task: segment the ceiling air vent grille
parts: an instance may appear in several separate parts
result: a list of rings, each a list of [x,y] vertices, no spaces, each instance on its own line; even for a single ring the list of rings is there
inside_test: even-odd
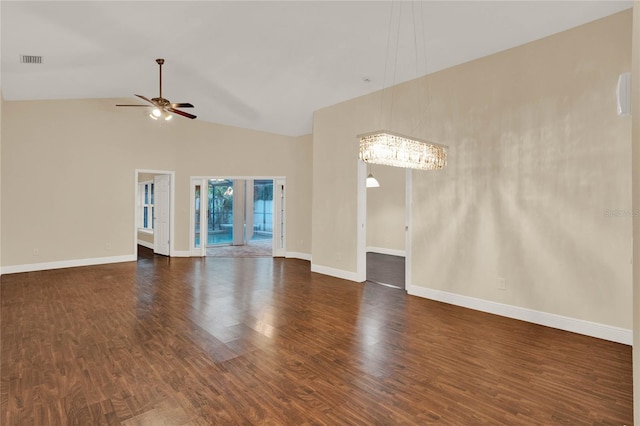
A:
[[[20,61],[21,63],[32,64],[42,64],[43,57],[41,56],[25,55],[21,55],[20,57]]]

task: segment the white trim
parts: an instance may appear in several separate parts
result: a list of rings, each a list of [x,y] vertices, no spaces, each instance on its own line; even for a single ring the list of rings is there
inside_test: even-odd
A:
[[[153,229],[142,228],[138,228],[138,232],[150,235],[154,235],[154,233]]]
[[[202,213],[207,211],[203,206],[204,194],[207,194],[207,181],[203,178],[191,178],[190,189],[189,187],[190,206],[189,237],[190,257],[206,257],[207,234],[206,233],[203,240],[202,231],[200,237],[200,247],[196,248],[195,245],[195,215],[196,211],[195,206],[195,187],[200,185],[200,229],[207,229],[207,215]]]
[[[174,257],[193,257],[192,253],[188,250],[175,250],[171,252],[171,256]],[[198,256],[197,256],[195,257],[200,257]]]
[[[405,289],[412,281],[412,214],[412,169],[406,169],[405,178]]]
[[[377,247],[367,246],[366,248],[366,252],[371,252],[381,254],[382,254],[405,257],[407,251],[403,250],[392,249]]]
[[[288,188],[286,182],[286,178],[275,178],[272,180],[274,189],[273,191],[272,210],[272,257],[286,257],[287,227],[287,207]],[[263,180],[269,180],[267,178]]]
[[[29,264],[5,266],[1,268],[2,274],[8,274],[37,271],[66,268],[116,263],[135,261],[137,260],[137,256],[133,255],[123,255],[121,256],[116,256],[96,258],[92,258],[71,260]]]
[[[408,294],[493,314],[580,334],[628,345],[632,345],[633,339],[632,330],[563,316],[545,312],[495,302],[447,292],[413,285],[407,285]]]
[[[286,252],[285,257],[288,258],[294,258],[309,261],[311,261],[311,254],[307,253],[297,252]]]
[[[138,239],[137,242],[137,244],[150,249],[153,250],[154,248],[154,243],[145,241],[144,240]]]
[[[366,186],[367,168],[367,164],[363,161],[358,159],[356,165],[357,165],[356,204],[356,218],[357,222],[356,237],[357,248],[356,249],[356,279],[353,281],[362,282],[366,281],[367,264],[366,259],[367,223],[367,190]]]
[[[352,281],[359,282],[363,282],[358,279],[359,277],[358,273],[350,271],[346,271],[329,267],[324,266],[311,263],[311,271],[314,272],[339,278]]]
[[[241,179],[264,180],[269,180],[286,179],[286,176],[274,176],[276,175],[266,176],[242,175],[241,176],[223,175],[206,175],[204,176],[191,176],[190,179],[201,179],[205,180],[218,179],[225,179],[232,180]]]

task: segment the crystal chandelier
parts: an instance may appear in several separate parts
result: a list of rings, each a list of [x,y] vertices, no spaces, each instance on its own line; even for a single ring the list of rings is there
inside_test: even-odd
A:
[[[359,148],[359,158],[367,163],[381,164],[390,166],[423,170],[437,170],[442,169],[446,166],[447,154],[446,147],[442,145],[432,143],[386,131],[380,131],[369,133],[359,136],[360,143]]]
[[[359,135],[359,159],[367,163],[372,163],[397,167],[424,170],[436,170],[443,169],[447,163],[447,147],[408,136],[383,130]],[[415,6],[412,1],[411,8],[413,15],[414,44],[416,51],[416,65],[417,67],[418,36],[416,27]],[[397,67],[397,55],[399,36],[396,40],[396,50],[394,66],[394,84],[391,88],[392,97],[391,104],[391,114],[393,107],[393,94],[395,90],[395,71]],[[400,1],[400,10],[397,17],[398,33],[401,25],[402,3]],[[387,51],[387,60],[389,56],[389,48],[392,29],[390,24]],[[381,100],[381,112],[384,102],[384,78]],[[423,16],[421,1],[420,4],[420,15]],[[424,41],[424,24],[422,28],[423,33],[421,37]],[[425,48],[425,68],[426,66],[426,46]],[[418,97],[420,96],[420,91],[416,90]],[[393,4],[391,12],[393,19]],[[385,63],[385,78],[387,68]],[[416,86],[419,79],[416,77]]]

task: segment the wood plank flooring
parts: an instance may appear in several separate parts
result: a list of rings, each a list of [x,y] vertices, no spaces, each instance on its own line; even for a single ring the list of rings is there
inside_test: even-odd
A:
[[[211,258],[199,259],[154,257],[136,262],[1,276],[0,391],[2,425],[258,425],[393,425],[397,424],[490,425],[632,425],[632,371],[630,347],[414,297],[396,289],[369,283],[362,285],[309,272],[309,262],[289,259],[255,258]]]

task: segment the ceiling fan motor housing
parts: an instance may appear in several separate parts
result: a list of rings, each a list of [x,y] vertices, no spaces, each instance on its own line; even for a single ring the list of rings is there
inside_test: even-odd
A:
[[[150,99],[159,107],[165,107],[170,105],[170,103],[168,100],[164,98],[157,97]]]

